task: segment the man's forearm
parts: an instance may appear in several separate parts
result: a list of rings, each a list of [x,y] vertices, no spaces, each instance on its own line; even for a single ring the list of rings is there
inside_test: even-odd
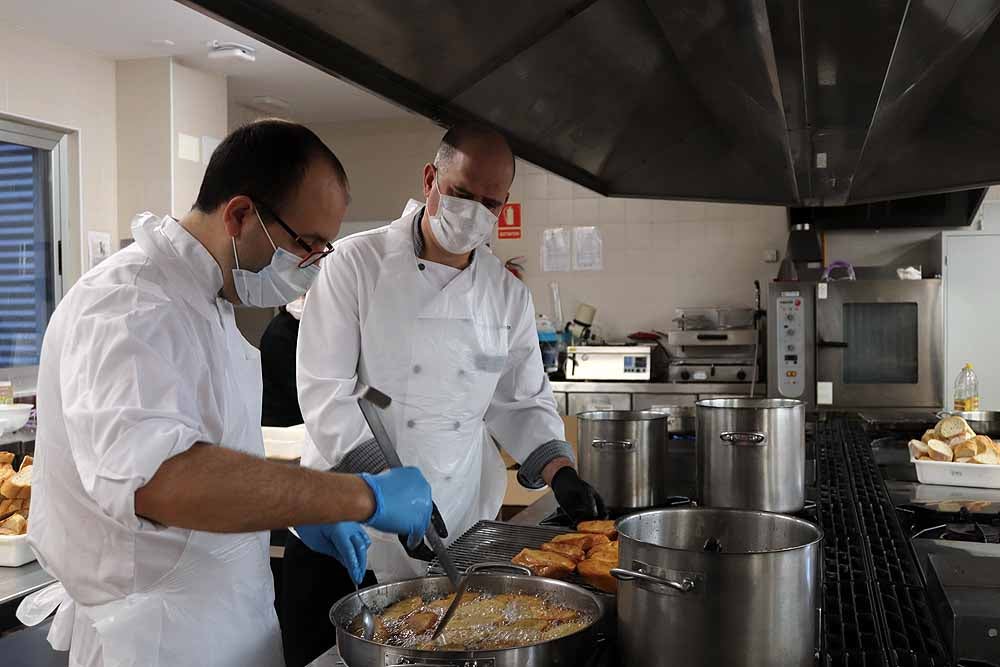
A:
[[[215,532],[247,532],[272,529],[295,525],[344,521],[363,521],[371,517],[375,509],[373,496],[366,482],[357,476],[323,472],[269,461],[222,447],[198,443],[187,451],[165,461],[151,480],[135,493],[135,514],[164,525]]]

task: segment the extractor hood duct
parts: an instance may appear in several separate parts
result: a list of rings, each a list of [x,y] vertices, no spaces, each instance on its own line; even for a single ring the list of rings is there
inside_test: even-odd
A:
[[[1000,86],[1000,0],[853,0],[849,2],[783,0],[189,0],[181,0],[307,62],[444,124],[470,118],[485,121],[508,133],[518,155],[606,195],[767,203],[802,207],[837,206],[981,187],[1000,182]]]

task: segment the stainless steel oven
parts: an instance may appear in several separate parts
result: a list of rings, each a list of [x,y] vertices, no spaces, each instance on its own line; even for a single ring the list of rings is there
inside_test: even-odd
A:
[[[942,404],[942,329],[941,281],[936,279],[919,280],[867,280],[824,282],[775,282],[770,285],[768,305],[768,394],[773,397],[797,398],[806,401],[810,408],[899,407],[939,408]]]

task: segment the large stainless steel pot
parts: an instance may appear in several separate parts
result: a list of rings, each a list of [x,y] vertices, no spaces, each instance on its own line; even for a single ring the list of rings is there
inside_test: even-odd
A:
[[[732,509],[685,508],[646,511],[619,520],[620,566],[611,573],[621,580],[617,592],[618,638],[624,652],[623,663],[632,667],[765,667],[814,667],[820,637],[821,529],[806,521],[784,515]]]
[[[786,513],[801,512],[805,502],[805,406],[801,401],[782,399],[723,398],[697,401],[697,460],[698,498],[701,506],[749,509]]]
[[[664,504],[670,499],[668,449],[667,414],[657,411],[597,411],[578,414],[578,469],[580,476],[594,486],[609,508],[620,509],[646,508]]]
[[[493,594],[518,593],[542,595],[550,600],[588,614],[594,621],[586,628],[563,638],[523,647],[497,650],[457,651],[432,651],[395,647],[373,641],[367,641],[351,633],[348,628],[361,609],[362,600],[374,609],[382,609],[407,597],[420,596],[428,600],[445,596],[453,592],[453,588],[446,576],[424,577],[371,587],[344,597],[334,605],[330,612],[331,622],[336,626],[337,644],[341,657],[351,667],[418,665],[426,667],[539,667],[551,665],[572,666],[582,664],[585,657],[593,651],[594,638],[593,631],[603,612],[603,606],[595,595],[580,587],[563,581],[520,574],[481,573],[470,583],[469,589]]]

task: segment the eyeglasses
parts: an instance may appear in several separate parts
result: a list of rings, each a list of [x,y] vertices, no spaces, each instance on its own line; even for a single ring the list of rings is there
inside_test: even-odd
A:
[[[322,250],[315,250],[312,244],[307,242],[286,223],[269,207],[257,202],[257,207],[269,217],[273,219],[293,240],[297,244],[308,253],[306,257],[301,260],[298,266],[304,268],[314,265],[322,259],[333,252],[335,248],[330,242],[325,243]]]

